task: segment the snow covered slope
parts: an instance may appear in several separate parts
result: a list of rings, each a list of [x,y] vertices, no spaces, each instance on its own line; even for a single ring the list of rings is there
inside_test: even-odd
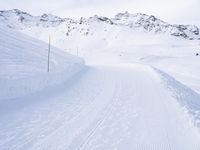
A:
[[[113,19],[115,23],[128,26],[131,28],[142,28],[146,31],[157,33],[164,33],[175,36],[182,37],[186,38],[193,39],[194,36],[199,37],[199,31],[198,27],[190,25],[172,25],[163,21],[159,19],[154,16],[149,16],[145,14],[137,13],[139,14],[131,14],[127,12],[123,13],[121,13],[115,16],[115,18]]]
[[[89,29],[95,24],[104,24],[104,30],[101,32],[114,32],[113,28],[117,27],[116,26],[124,28],[124,27],[128,27],[132,30],[140,30],[153,33],[170,35],[184,38],[189,39],[200,39],[199,28],[193,25],[172,25],[161,20],[151,15],[151,16],[144,14],[139,13],[137,14],[131,14],[127,12],[117,14],[114,18],[100,17],[96,15],[87,19],[88,18],[80,18],[76,19],[66,18],[62,18],[49,14],[44,14],[41,16],[33,16],[25,12],[15,9],[14,10],[0,11],[0,19],[1,23],[11,28],[22,30],[33,28],[37,29],[37,31],[44,32],[46,28],[56,28],[57,32],[59,32],[64,36],[72,36],[78,32],[80,36],[95,36],[95,34],[101,31],[101,28],[97,28],[94,30]]]
[[[6,27],[0,26],[0,87],[0,100],[12,98],[30,93],[44,89],[46,87],[52,86],[60,83],[68,78],[73,74],[80,70],[84,63],[82,59],[76,57],[66,53],[58,49],[59,48],[52,47],[50,59],[50,73],[47,73],[47,60],[48,44],[32,38],[10,29]]]
[[[182,41],[188,43],[195,41],[196,43],[200,37],[199,28],[195,26],[183,25],[172,25],[161,20],[153,16],[149,16],[141,13],[135,14],[131,14],[127,12],[117,14],[114,18],[110,18],[95,16],[88,18],[79,18],[75,19],[67,18],[62,18],[48,14],[44,14],[41,16],[33,16],[25,12],[20,11],[15,9],[16,10],[0,11],[0,24],[7,26],[14,29],[46,42],[49,35],[50,34],[52,38],[52,44],[59,48],[72,54],[77,54],[77,51],[79,51],[79,55],[90,61],[93,57],[100,58],[95,56],[102,55],[106,54],[103,52],[108,52],[112,55],[111,49],[117,48],[117,53],[122,53],[128,48],[132,48],[141,45],[152,48],[151,44],[152,45],[157,45],[161,41],[165,45],[169,44],[169,48],[172,45],[176,45],[176,41]],[[189,39],[195,39],[193,40],[187,40]],[[121,50],[118,48],[120,46]]]

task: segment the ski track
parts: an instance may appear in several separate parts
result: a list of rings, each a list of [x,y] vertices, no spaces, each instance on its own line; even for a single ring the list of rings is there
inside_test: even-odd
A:
[[[54,93],[50,90],[43,93],[46,97],[39,95],[30,100],[35,101],[32,105],[22,105],[6,114],[6,107],[0,115],[1,120],[0,125],[0,149],[5,150],[98,150],[122,150],[126,149],[141,150],[200,150],[200,137],[195,127],[189,122],[190,120],[176,100],[162,83],[160,76],[155,70],[148,66],[136,64],[132,65],[125,65],[91,66],[79,76],[79,79],[75,78],[73,84],[62,85],[62,92]],[[29,100],[26,96],[22,101]]]

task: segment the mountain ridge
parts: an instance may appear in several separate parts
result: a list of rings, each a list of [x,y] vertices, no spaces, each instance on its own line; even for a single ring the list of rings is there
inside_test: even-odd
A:
[[[68,18],[63,18],[50,14],[43,14],[40,16],[34,16],[26,12],[17,9],[14,9],[10,10],[1,10],[0,13],[0,18],[1,24],[3,24],[11,28],[19,30],[23,30],[27,28],[36,27],[40,26],[41,27],[45,28],[54,27],[58,27],[62,24],[67,24],[65,25],[73,26],[74,24],[79,25],[89,25],[93,22],[101,23],[105,23],[109,25],[113,25],[117,26],[128,27],[132,29],[141,29],[146,32],[150,32],[158,34],[165,34],[183,38],[191,40],[200,40],[200,30],[197,26],[193,25],[184,25],[170,24],[152,15],[143,14],[141,13],[131,14],[128,12],[123,13],[119,13],[113,18],[104,17],[96,15],[92,17],[87,18],[81,17],[76,19]],[[68,35],[68,32],[65,34]]]

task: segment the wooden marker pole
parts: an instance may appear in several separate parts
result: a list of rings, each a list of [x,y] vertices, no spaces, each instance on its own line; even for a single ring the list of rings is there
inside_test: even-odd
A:
[[[79,51],[77,46],[77,57],[79,55]]]
[[[49,35],[49,41],[48,54],[48,61],[47,72],[51,71],[50,70],[50,59],[51,45],[51,37]]]

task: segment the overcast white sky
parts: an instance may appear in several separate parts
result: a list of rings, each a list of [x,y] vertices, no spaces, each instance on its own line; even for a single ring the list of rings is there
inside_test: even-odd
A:
[[[0,9],[12,9],[16,8],[21,10],[26,11],[34,15],[40,15],[43,13],[51,13],[63,17],[75,17],[86,16],[84,17],[92,16],[95,14],[111,17],[120,12],[128,11],[131,13],[135,13],[139,12],[154,15],[166,21],[174,23],[200,23],[200,10],[199,8],[200,4],[200,0],[0,0]]]

